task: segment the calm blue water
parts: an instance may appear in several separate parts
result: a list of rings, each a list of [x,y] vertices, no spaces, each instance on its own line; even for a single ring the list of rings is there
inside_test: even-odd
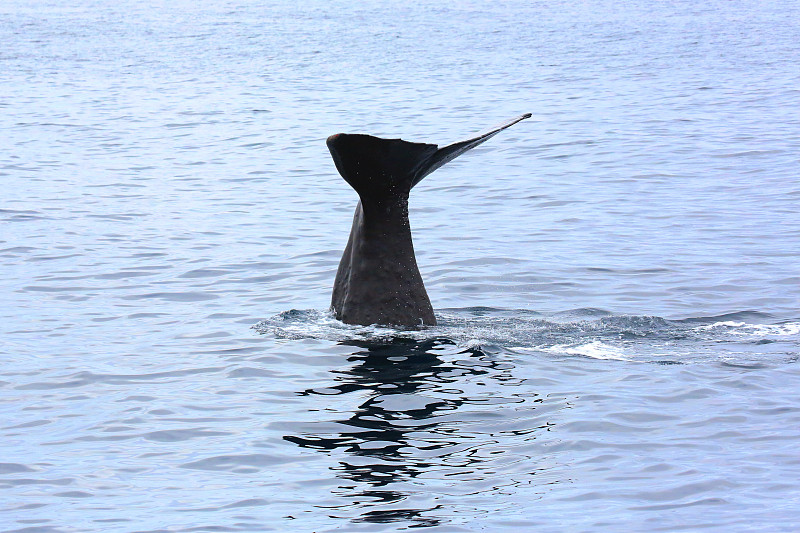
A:
[[[0,530],[35,532],[311,531],[384,532],[418,527],[437,532],[506,531],[796,531],[800,520],[800,160],[800,4],[796,2],[413,2],[132,2],[6,0],[0,9]],[[436,172],[415,188],[410,204],[417,259],[441,325],[425,331],[345,326],[326,313],[333,279],[357,197],[336,173],[323,140],[334,132],[356,132],[445,145],[524,112],[534,116]]]

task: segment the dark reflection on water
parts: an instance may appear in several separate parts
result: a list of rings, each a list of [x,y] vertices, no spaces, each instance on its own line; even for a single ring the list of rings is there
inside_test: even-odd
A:
[[[425,474],[429,477],[481,480],[481,466],[487,459],[483,446],[500,442],[480,429],[459,424],[454,412],[466,404],[492,404],[486,395],[470,398],[464,388],[465,382],[482,378],[501,381],[513,381],[510,371],[514,366],[496,359],[479,348],[459,348],[449,339],[439,338],[422,341],[400,339],[379,343],[349,341],[343,344],[359,348],[348,359],[355,366],[334,372],[335,384],[325,389],[306,389],[301,395],[327,395],[366,391],[370,396],[347,417],[336,421],[343,428],[335,434],[315,435],[285,435],[283,439],[303,447],[324,451],[343,450],[351,458],[340,461],[333,469],[338,477],[363,488],[345,495],[356,503],[367,501],[373,504],[394,504],[407,499],[410,491],[397,489],[397,485],[413,486],[415,477]],[[438,525],[442,520],[422,515],[443,507],[432,502],[432,506],[421,509],[395,508],[366,511],[353,521],[358,522],[409,522],[418,527]],[[522,397],[498,399],[499,403],[523,403]]]

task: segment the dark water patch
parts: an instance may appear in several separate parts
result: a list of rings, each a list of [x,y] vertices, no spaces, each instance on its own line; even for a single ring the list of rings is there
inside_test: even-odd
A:
[[[53,526],[30,526],[12,530],[7,530],[6,533],[65,533],[69,530]]]
[[[269,501],[262,498],[252,498],[220,506],[190,509],[181,509],[180,512],[210,512],[228,509],[234,509],[256,507],[261,507],[269,505]],[[231,529],[233,532],[239,529]],[[192,529],[200,530],[200,528],[194,528]],[[207,530],[203,528],[202,530]]]
[[[55,260],[68,259],[78,257],[82,254],[76,253],[72,254],[52,255],[33,256],[28,258],[27,261],[32,262],[55,261]]]
[[[649,511],[658,511],[671,510],[689,507],[713,505],[725,505],[729,504],[729,501],[721,498],[705,498],[697,500],[684,503],[656,505],[645,505],[630,507],[634,510]]]
[[[4,427],[3,429],[7,430],[29,428],[36,427],[46,425],[53,422],[50,420],[36,420],[34,421],[26,422],[21,424]]]
[[[180,465],[180,468],[201,470],[222,471],[226,471],[243,474],[256,473],[264,469],[288,463],[298,462],[302,462],[303,458],[278,455],[258,454],[244,454],[242,455],[230,455],[216,456]]]
[[[231,272],[227,270],[215,269],[197,269],[190,271],[186,272],[178,276],[180,278],[187,278],[191,279],[194,278],[217,277],[230,274]]]
[[[399,509],[387,510],[367,511],[360,516],[352,520],[353,523],[370,523],[385,524],[397,522],[403,522],[409,524],[407,528],[421,528],[434,527],[439,525],[444,521],[436,518],[423,516],[423,513],[433,512],[443,507],[438,505],[427,509]]]
[[[116,401],[121,402],[126,402],[131,401],[147,403],[152,401],[156,399],[156,398],[152,396],[138,395],[133,395]]]
[[[135,220],[140,218],[149,216],[149,213],[124,213],[120,214],[90,214],[86,216],[89,218],[95,218],[103,220],[122,221],[128,221]]]
[[[37,249],[37,248],[25,246],[17,246],[9,248],[0,249],[0,254],[7,254],[12,255],[29,253]]]
[[[74,483],[76,479],[70,478],[44,479],[22,478],[10,478],[6,479],[0,479],[0,488],[8,488],[20,486],[48,485],[57,486],[66,486]]]
[[[228,432],[215,431],[204,429],[195,428],[193,429],[185,429],[163,430],[146,433],[140,436],[146,440],[158,442],[181,442],[199,438],[229,435],[231,434]]]
[[[52,494],[57,497],[70,498],[89,498],[95,495],[82,491],[69,491],[65,492],[61,492]]]
[[[221,115],[225,113],[223,111],[215,110],[208,110],[204,111],[186,111],[178,112],[177,115],[188,116],[210,116]]]
[[[26,286],[22,288],[23,291],[34,292],[82,292],[80,293],[88,292],[95,289],[91,287],[80,286],[76,287],[66,287],[44,286]]]
[[[744,321],[758,323],[769,323],[775,320],[774,316],[766,312],[751,310],[747,310],[712,316],[703,316],[687,318],[675,321],[682,323],[690,323],[709,324],[721,322],[736,321]]]
[[[22,210],[0,209],[0,216],[4,222],[22,222],[26,221],[47,219],[50,218],[40,212],[32,210]]]
[[[0,475],[14,474],[26,472],[33,472],[37,470],[35,470],[25,465],[14,463],[0,463]]]
[[[245,144],[239,146],[242,148],[264,148],[275,145],[274,144],[273,142],[266,141],[262,141],[264,142],[248,143]]]
[[[124,270],[118,272],[108,273],[91,276],[94,279],[109,279],[113,280],[120,279],[126,279],[139,277],[156,275],[158,272],[151,272],[143,270]],[[51,279],[57,279],[56,277]]]
[[[226,375],[230,378],[254,378],[273,377],[277,377],[279,374],[273,370],[248,367],[234,369]]]
[[[190,291],[184,292],[161,292],[121,296],[120,298],[127,300],[134,300],[155,299],[176,302],[197,302],[218,299],[220,296],[216,294],[206,292]]]

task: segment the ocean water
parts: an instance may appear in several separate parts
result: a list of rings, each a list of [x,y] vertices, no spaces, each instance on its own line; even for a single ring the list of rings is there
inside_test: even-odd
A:
[[[800,3],[792,1],[454,2],[187,2],[5,0],[0,9],[0,531],[42,532],[316,531],[381,532],[421,528],[431,531],[797,531],[800,524],[800,115]],[[534,115],[426,178],[411,194],[411,220],[418,262],[440,324],[420,331],[342,325],[327,310],[335,270],[349,230],[357,195],[338,177],[323,140],[334,132],[356,132],[445,145],[526,112]]]

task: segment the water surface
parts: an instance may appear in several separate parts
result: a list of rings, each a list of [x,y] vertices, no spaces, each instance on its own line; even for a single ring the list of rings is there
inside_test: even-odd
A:
[[[795,531],[799,485],[800,223],[797,155],[800,151],[800,6],[795,2],[603,2],[381,3],[176,2],[161,4],[8,0],[0,6],[0,184],[0,491],[0,526],[6,531],[392,531],[421,526],[432,531]],[[327,313],[332,282],[357,198],[336,173],[323,140],[334,132],[354,132],[446,144],[525,112],[535,115],[430,176],[413,191],[410,211],[418,262],[440,324],[424,331],[344,326]]]

